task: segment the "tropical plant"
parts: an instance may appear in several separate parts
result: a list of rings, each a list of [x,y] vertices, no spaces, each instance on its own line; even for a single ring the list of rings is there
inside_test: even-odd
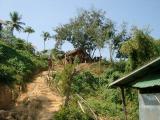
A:
[[[10,13],[10,19],[12,20],[8,21],[7,22],[7,23],[12,35],[13,35],[14,30],[15,28],[18,32],[19,31],[23,30],[23,25],[25,25],[25,23],[21,22],[22,15],[21,17],[21,14],[20,16],[18,12],[14,11],[15,12]]]
[[[44,52],[45,50],[45,42],[51,38],[51,36],[49,32],[43,32],[42,35],[44,42]]]
[[[11,46],[5,42],[0,41],[0,74],[0,83],[3,83],[11,85],[12,84],[13,86],[13,82],[15,84],[22,84],[28,82],[29,79],[28,79],[32,74],[38,70],[46,67],[46,62],[44,61],[39,57],[39,58],[32,53],[27,50],[26,49],[25,44],[23,40],[17,39],[14,43],[14,47]]]
[[[26,33],[28,33],[27,38],[27,45],[28,43],[28,39],[30,34],[34,33],[36,31],[31,27],[29,26],[25,28],[24,31]]]

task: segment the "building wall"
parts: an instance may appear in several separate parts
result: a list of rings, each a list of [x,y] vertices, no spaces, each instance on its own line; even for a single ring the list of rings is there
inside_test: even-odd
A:
[[[148,94],[142,93],[144,94],[139,93],[139,116],[140,120],[160,120],[160,93],[146,93]]]

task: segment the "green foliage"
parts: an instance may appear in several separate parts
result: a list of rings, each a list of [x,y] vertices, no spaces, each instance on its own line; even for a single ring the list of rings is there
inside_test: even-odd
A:
[[[31,53],[34,54],[35,50],[35,49],[32,45],[31,43],[26,43],[25,40],[24,40],[20,38],[16,38],[16,37],[11,35],[9,30],[5,29],[3,29],[2,32],[2,36],[0,40],[1,41],[2,41],[11,47],[18,50],[26,50]]]
[[[81,110],[76,107],[70,106],[71,107],[63,108],[65,107],[61,108],[61,110],[56,113],[55,112],[54,119],[52,120],[94,120],[91,118],[86,114],[82,113],[82,111],[79,111]]]
[[[26,33],[30,34],[35,32],[33,28],[29,26],[25,28],[24,31]]]
[[[29,77],[35,72],[39,69],[45,68],[46,66],[45,62],[33,54],[26,50],[25,51],[25,46],[21,40],[19,39],[17,39],[18,43],[21,43],[21,47],[19,47],[19,44],[15,44],[15,47],[8,45],[4,42],[0,42],[0,72],[1,70],[0,78],[0,82],[7,84],[11,84],[15,83],[16,84],[20,84],[24,83],[29,82]]]
[[[67,64],[64,69],[61,73],[59,77],[59,79],[60,79],[62,84],[61,85],[62,89],[64,94],[68,93],[66,92],[70,90],[70,87],[73,81],[73,77],[72,79],[75,68],[75,66],[71,64]]]
[[[102,116],[108,119],[118,119],[122,120],[124,119],[124,115],[122,105],[121,94],[120,89],[110,89],[105,86],[101,86],[98,91],[96,91],[94,96],[91,96],[86,99],[88,103],[98,116]],[[135,90],[127,89],[126,95],[126,99],[127,107],[126,105],[128,115],[128,119],[131,120],[137,120],[138,118],[138,100],[137,91]]]
[[[79,64],[80,62],[80,60],[77,54],[74,59],[74,64]]]
[[[75,47],[73,48],[81,48],[84,50],[91,56],[91,54],[94,50],[98,48],[99,50],[104,47],[105,41],[111,38],[112,34],[114,34],[114,29],[112,21],[106,18],[105,16],[105,12],[101,10],[92,9],[90,10],[83,10],[74,18],[67,24],[59,26],[55,29],[56,34],[55,37],[57,41],[56,47],[57,45],[57,47],[62,45],[66,39],[68,41]]]
[[[105,87],[101,87],[95,94],[95,96],[89,97],[87,100],[87,101],[90,105],[95,111],[99,116],[115,117],[117,116],[122,117],[123,114],[122,111],[121,101],[120,92],[116,90],[109,89],[104,86]]]
[[[158,53],[156,45],[154,43],[155,40],[149,35],[149,33],[143,30],[142,30],[135,28],[133,30],[133,34],[130,40],[126,42],[124,42],[121,48],[121,53],[128,56],[128,66],[127,64],[126,69],[128,72],[133,70],[139,66],[143,64],[147,61],[151,60],[154,57],[158,55]]]
[[[125,71],[125,66],[127,64],[123,61],[121,61],[113,64],[109,67],[107,69],[103,74],[100,79],[100,83],[98,87],[93,93],[94,94],[89,93],[83,94],[83,96],[87,96],[89,97],[85,97],[87,102],[97,115],[100,116],[106,117],[108,119],[124,119],[124,117],[122,105],[121,94],[120,89],[110,89],[108,86],[110,83],[119,78],[122,77]],[[129,119],[138,119],[138,103],[137,92],[133,90],[129,89],[128,89],[126,93],[127,108]]]
[[[8,27],[11,31],[12,36],[13,34],[14,29],[17,29],[15,30],[19,31],[23,30],[23,27],[22,26],[26,24],[22,22],[21,21],[22,16],[18,14],[20,13],[17,12],[15,11],[10,13],[10,19],[12,20],[8,21],[7,20]]]
[[[125,23],[124,22],[121,26],[121,28],[120,32],[119,32],[114,36],[113,43],[113,48],[116,54],[116,58],[119,58],[121,60],[123,58],[127,58],[127,55],[122,54],[120,50],[123,43],[129,40],[131,37],[128,32],[126,26],[127,28],[127,24]]]
[[[72,88],[71,88],[74,94],[75,93],[78,93],[87,94],[85,93],[90,94],[92,93],[97,89],[98,85],[98,80],[99,82],[98,78],[94,77],[90,72],[84,72],[82,73],[77,75],[73,77]]]
[[[155,40],[150,34],[147,30],[143,30],[136,28],[132,29],[131,33],[128,32],[125,24],[122,25],[122,29],[119,31],[115,29],[113,22],[105,17],[105,12],[100,10],[83,10],[67,24],[59,26],[55,29],[56,34],[55,36],[56,42],[56,47],[62,45],[66,41],[70,42],[75,48],[81,48],[85,50],[91,57],[91,53],[96,49],[98,49],[101,55],[101,50],[108,42],[111,61],[110,62],[101,59],[100,64],[94,63],[93,62],[92,67],[85,68],[89,71],[87,72],[79,72],[77,75],[71,74],[73,70],[71,67],[66,67],[67,69],[60,74],[55,76],[55,79],[59,79],[58,84],[62,81],[63,85],[70,89],[72,93],[72,99],[75,98],[73,93],[77,93],[83,96],[95,113],[99,116],[104,116],[108,119],[124,119],[122,104],[120,89],[110,89],[109,86],[110,83],[118,79],[127,73],[128,73],[147,62],[156,57],[160,55],[160,44],[159,40]],[[127,109],[128,119],[134,120],[138,119],[138,103],[137,90],[127,89],[126,96],[127,105]],[[59,119],[63,119],[73,116],[68,111],[69,108],[63,108],[61,112],[59,113],[59,117],[65,114],[69,115]],[[98,65],[102,65],[106,70],[102,70],[105,72],[99,74],[96,70],[99,70]],[[112,62],[112,56],[116,52],[116,58],[120,59],[116,62]],[[96,77],[92,74],[90,72],[97,74],[99,78]],[[78,59],[76,57],[74,63],[78,63]],[[72,79],[68,79],[72,77]]]
[[[27,42],[28,44],[28,39],[30,34],[34,33],[36,31],[31,27],[29,26],[25,28],[24,31],[26,33],[28,33],[27,38]]]
[[[10,43],[13,37],[14,37],[8,29],[4,28],[0,31],[1,37],[0,35],[1,40],[6,42]]]
[[[155,48],[159,56],[160,54],[160,40],[155,40],[154,43],[156,46],[156,48]]]
[[[102,84],[100,85],[105,85],[103,84],[110,85],[108,84],[118,79],[123,76],[124,72],[125,72],[125,68],[126,64],[124,61],[120,61],[120,62],[115,63],[108,67],[102,75],[100,83]]]
[[[51,54],[55,60],[59,60],[63,59],[65,54],[64,51],[59,50],[55,48],[51,50]]]
[[[51,38],[51,36],[49,32],[42,32],[42,33],[41,37],[42,35],[44,42],[44,52],[45,50],[45,42]]]

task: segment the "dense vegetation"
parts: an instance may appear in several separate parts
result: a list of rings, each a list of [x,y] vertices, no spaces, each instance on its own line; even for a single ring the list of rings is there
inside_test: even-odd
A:
[[[65,41],[69,41],[76,48],[81,48],[87,52],[89,56],[93,58],[94,52],[96,50],[98,50],[101,57],[101,49],[105,47],[106,44],[109,45],[110,61],[104,59],[99,61],[99,63],[89,63],[84,65],[74,62],[74,64],[65,65],[63,71],[57,71],[53,76],[53,81],[57,86],[65,97],[65,102],[64,106],[55,116],[55,120],[62,120],[62,115],[66,120],[70,120],[71,118],[81,120],[85,115],[89,116],[89,118],[83,118],[86,119],[95,119],[99,118],[114,119],[124,119],[123,111],[122,106],[122,102],[119,89],[111,89],[109,86],[110,83],[125,75],[150,61],[155,58],[159,56],[160,51],[159,46],[160,41],[153,38],[150,34],[149,29],[139,29],[138,27],[134,27],[130,30],[126,29],[126,24],[122,24],[121,30],[116,30],[116,28],[112,21],[105,16],[105,11],[92,9],[88,11],[87,10],[83,10],[79,13],[77,17],[73,18],[69,23],[59,26],[55,30],[56,34],[55,36],[57,43],[55,47],[56,51],[57,49],[56,55],[58,54],[58,50],[61,51],[60,47]],[[137,90],[127,89],[126,95],[128,119],[138,119],[138,105]],[[81,114],[75,114],[80,112],[81,110]]]
[[[45,68],[46,65],[45,64],[42,59],[36,56],[35,54],[31,53],[27,50],[22,50],[24,49],[22,48],[27,46],[24,46],[24,42],[22,40],[14,38],[14,42],[18,42],[15,44],[19,44],[13,47],[7,44],[1,40],[0,43],[0,74],[0,81],[6,84],[10,84],[14,83],[18,84],[22,84],[28,81],[29,83],[29,78],[38,70]],[[19,49],[17,49],[18,45],[20,46]]]
[[[3,27],[0,31],[0,76],[0,83],[6,84],[11,86],[17,84],[21,86],[21,85],[25,84],[31,80],[32,75],[41,70],[46,68],[48,66],[47,65],[44,58],[41,57],[36,55],[36,53],[35,48],[30,44],[32,43],[28,43],[28,39],[27,37],[27,42],[24,40],[16,37],[13,34],[15,28],[18,31],[23,30],[23,27],[20,25],[24,25],[24,23],[20,22],[21,18],[17,12],[12,12],[14,13],[10,13],[11,21],[7,21]],[[31,33],[35,31],[30,27],[25,29],[25,32]]]
[[[59,92],[65,97],[64,106],[54,115],[54,119],[59,120],[89,120],[101,118],[112,119],[122,119],[124,118],[122,106],[122,102],[119,89],[111,89],[109,86],[110,83],[125,75],[152,60],[160,55],[160,41],[152,37],[148,29],[139,29],[138,27],[134,27],[130,30],[126,29],[126,24],[122,24],[121,30],[117,29],[112,20],[107,18],[104,11],[92,9],[93,10],[83,10],[67,24],[58,26],[54,31],[56,35],[52,36],[47,32],[43,32],[42,34],[44,45],[44,52],[46,51],[45,42],[51,38],[55,38],[56,42],[55,48],[50,51],[55,64],[63,64],[63,69],[56,69],[50,82],[53,83],[51,87],[56,87]],[[36,54],[34,47],[28,42],[28,36],[26,42],[23,40],[14,36],[14,30],[20,31],[24,30],[24,32],[30,34],[36,32],[30,27],[23,28],[24,24],[21,20],[21,16],[16,12],[10,13],[11,20],[5,23],[5,28],[0,27],[0,82],[4,84],[11,85],[17,84],[22,85],[30,81],[30,77],[35,72],[46,67],[46,61],[42,53]],[[75,57],[73,64],[69,63],[64,65],[64,61],[65,53],[61,49],[61,47],[66,40],[73,45],[75,49],[83,49],[93,61],[95,51],[99,50],[99,58],[101,58],[101,51],[106,45],[109,46],[108,50],[110,54],[110,60],[103,59],[99,59],[99,62],[93,62],[81,64],[79,59]],[[126,96],[128,116],[128,119],[134,120],[138,119],[138,113],[137,90],[127,89]]]

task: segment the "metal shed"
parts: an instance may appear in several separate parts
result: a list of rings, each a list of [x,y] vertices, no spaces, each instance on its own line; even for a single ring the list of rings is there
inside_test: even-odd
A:
[[[133,88],[137,88],[139,91],[139,119],[142,120],[160,120],[160,57],[156,59],[138,69],[123,77],[111,83],[110,86],[111,87],[113,88],[118,87],[121,89],[122,95],[122,99],[125,116],[125,119],[127,120],[127,114],[125,106],[126,105],[125,100],[124,89],[129,87]]]

